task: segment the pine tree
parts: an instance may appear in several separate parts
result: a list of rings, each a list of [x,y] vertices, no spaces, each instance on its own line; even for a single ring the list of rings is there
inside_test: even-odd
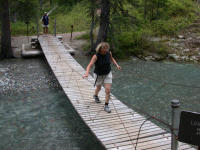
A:
[[[13,57],[13,53],[11,47],[11,35],[10,26],[9,9],[9,1],[7,0],[2,0],[0,1],[1,3],[1,34],[2,32],[1,37],[1,44],[0,59],[8,58],[12,58]]]

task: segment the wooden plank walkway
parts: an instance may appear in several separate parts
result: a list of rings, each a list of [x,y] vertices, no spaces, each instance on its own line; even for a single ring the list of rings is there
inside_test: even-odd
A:
[[[56,77],[63,89],[66,95],[69,99],[77,112],[85,123],[90,129],[93,133],[106,149],[111,150],[135,150],[136,143],[139,129],[141,124],[147,119],[133,110],[129,108],[124,104],[118,100],[115,96],[111,94],[111,99],[109,105],[112,111],[111,113],[107,113],[103,111],[104,102],[99,104],[95,103],[92,97],[94,93],[94,85],[93,87],[94,80],[90,75],[87,79],[83,79],[82,76],[85,72],[85,69],[70,55],[68,50],[59,42],[57,38],[49,35],[39,36],[39,41],[42,49],[49,64]],[[171,149],[171,135],[150,121],[146,121],[144,125],[142,126],[137,145],[137,150],[164,150]],[[179,143],[179,150],[192,150],[195,149],[188,145],[183,143]],[[105,96],[104,93],[104,89],[102,89],[99,94],[100,99],[103,100]]]

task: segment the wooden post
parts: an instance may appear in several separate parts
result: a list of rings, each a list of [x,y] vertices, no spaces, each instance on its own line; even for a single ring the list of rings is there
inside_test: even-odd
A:
[[[39,36],[39,23],[38,16],[38,12],[37,15],[37,22],[36,20],[37,26],[37,39]]]
[[[54,36],[56,36],[56,20],[55,18],[54,30]]]
[[[27,34],[28,42],[29,44],[29,39],[28,34],[29,36],[28,30],[28,26],[29,22],[27,21],[25,22],[27,26]]]
[[[180,121],[179,117],[180,119],[179,109],[178,109],[180,105],[180,104],[179,100],[173,100],[171,101],[172,113],[172,124],[171,139],[171,150],[177,150],[178,148],[178,141],[177,139],[178,133],[179,119]]]
[[[71,34],[70,41],[72,41],[72,37],[73,29],[73,25],[71,25]]]

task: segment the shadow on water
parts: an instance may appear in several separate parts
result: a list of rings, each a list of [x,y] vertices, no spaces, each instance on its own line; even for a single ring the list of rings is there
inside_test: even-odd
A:
[[[33,59],[27,60],[21,59],[23,60],[13,60],[0,62],[0,79],[1,83],[0,100],[0,149],[3,150],[66,150],[102,150],[103,148],[83,122],[78,115],[60,87],[44,59]]]

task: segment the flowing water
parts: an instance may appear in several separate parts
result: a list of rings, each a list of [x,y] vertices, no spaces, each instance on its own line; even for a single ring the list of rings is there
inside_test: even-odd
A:
[[[171,100],[175,99],[179,100],[181,105],[180,110],[183,110],[196,112],[200,112],[200,64],[183,64],[172,62],[159,62],[143,61],[136,59],[130,59],[132,60],[120,61],[118,62],[122,69],[121,71],[116,70],[116,68],[112,65],[113,78],[112,93],[119,99],[124,103],[127,104],[130,108],[144,111],[149,114],[161,119],[168,123],[172,122],[171,121]],[[75,56],[79,63],[86,67],[88,63],[90,58],[81,56]]]
[[[45,59],[42,58],[38,59],[17,59],[2,61],[0,63],[0,150],[94,150],[102,150],[103,148],[86,126],[75,111],[56,80]]]
[[[91,133],[75,111],[59,85],[44,58],[39,58],[35,59],[17,59],[2,61],[0,63],[0,146],[0,150],[67,150],[99,150],[103,149],[99,143]],[[112,93],[131,108],[137,107],[150,114],[170,122],[171,110],[170,101],[173,99],[179,99],[181,104],[181,109],[186,110],[200,112],[200,65],[194,64],[181,64],[170,62],[146,62],[138,60],[118,61],[122,67],[122,71],[117,71],[113,66],[113,80]],[[80,55],[74,57],[86,68],[90,58]]]

